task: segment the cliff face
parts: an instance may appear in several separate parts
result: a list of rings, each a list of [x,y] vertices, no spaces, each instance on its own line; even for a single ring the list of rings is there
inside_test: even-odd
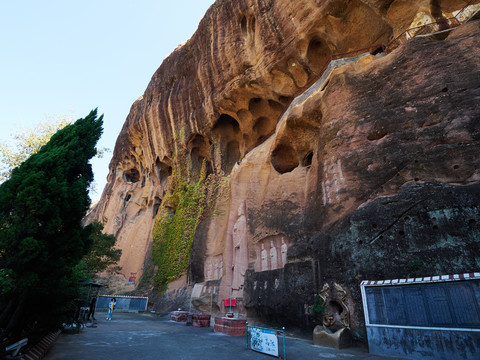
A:
[[[214,168],[229,175],[230,195],[223,203],[224,214],[201,224],[194,241],[188,284],[200,309],[213,292],[218,310],[223,311],[222,300],[231,296],[239,299],[238,313],[270,322],[281,317],[285,322],[305,327],[305,306],[313,302],[313,294],[322,289],[334,299],[331,311],[339,323],[358,329],[363,321],[359,285],[360,281],[472,271],[479,269],[480,214],[480,105],[479,21],[470,21],[442,38],[419,37],[404,43],[387,55],[345,54],[326,75],[305,93],[305,87],[315,82],[332,55],[367,48],[372,51],[411,27],[447,19],[467,5],[465,1],[287,0],[219,0],[209,9],[192,38],[177,49],[160,65],[142,97],[134,103],[117,141],[106,188],[90,218],[104,222],[106,231],[116,235],[123,252],[120,264],[127,279],[132,272],[139,278],[151,246],[153,221],[167,189],[167,179],[171,175],[174,141],[180,141],[187,149],[192,167],[198,169],[204,159]],[[169,291],[188,286],[186,280],[171,285]],[[470,13],[480,6],[473,4],[467,9]],[[214,147],[222,154],[215,159]]]

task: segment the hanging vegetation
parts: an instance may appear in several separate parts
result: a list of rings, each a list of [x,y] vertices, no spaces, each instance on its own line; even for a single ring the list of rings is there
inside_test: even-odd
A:
[[[216,205],[217,199],[226,194],[228,179],[216,173],[207,175],[205,159],[199,173],[194,173],[186,149],[176,149],[174,156],[172,170],[172,174],[169,178],[168,189],[157,214],[153,230],[153,261],[157,268],[154,285],[159,291],[165,291],[168,283],[178,278],[185,273],[188,268],[192,244],[197,227],[201,220],[217,214]],[[182,142],[177,140],[177,144]]]

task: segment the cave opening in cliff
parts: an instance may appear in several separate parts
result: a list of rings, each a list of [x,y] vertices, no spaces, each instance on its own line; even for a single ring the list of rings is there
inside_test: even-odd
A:
[[[247,20],[246,16],[243,16],[241,20],[241,29],[243,34],[245,35],[247,32]]]
[[[270,135],[274,132],[275,126],[276,125],[275,121],[270,119],[266,117],[261,117],[256,120],[252,129],[254,134],[253,138],[255,139],[255,143],[254,146],[257,146],[267,139],[269,135]]]
[[[158,197],[155,197],[154,201],[153,212],[153,218],[155,218],[157,214],[159,209],[162,202],[162,199]]]
[[[210,141],[205,137],[199,134],[194,134],[189,142],[190,149],[190,157],[192,173],[198,175],[202,168],[204,162],[205,162],[206,170],[207,175],[213,173],[212,165],[210,159]]]
[[[331,55],[331,51],[327,44],[322,40],[316,37],[314,37],[310,42],[308,46],[307,54],[307,58],[311,68],[315,73],[319,74],[329,59]]]
[[[313,155],[314,155],[312,151],[309,151],[304,157],[302,161],[302,166],[309,168],[312,164],[313,159]]]
[[[135,183],[139,181],[140,179],[140,174],[139,172],[135,167],[124,172],[123,176],[125,182]]]
[[[235,136],[240,130],[239,124],[236,119],[226,114],[222,114],[217,121],[214,126],[212,130],[214,134],[219,134],[223,137],[230,136]]]
[[[262,112],[262,108],[264,108],[267,104],[266,100],[259,98],[251,98],[249,102],[249,110],[253,115],[257,115],[261,113]]]
[[[232,170],[235,163],[241,158],[240,147],[240,142],[242,139],[239,123],[232,117],[226,114],[222,114],[217,121],[212,130],[220,150],[221,158],[221,164],[220,168],[227,174]]]
[[[294,149],[290,145],[286,144],[279,144],[273,151],[271,155],[271,163],[275,170],[281,174],[285,173],[290,172],[300,165]]]
[[[162,186],[166,184],[166,181],[168,177],[172,174],[172,167],[166,163],[161,161],[157,156],[156,163],[156,174],[159,181]]]
[[[224,156],[222,156],[223,159],[222,164],[222,168],[225,172],[226,174],[230,173],[234,166],[236,162],[240,159],[240,155],[239,144],[237,141],[233,140],[233,141],[228,142],[226,148],[226,152]]]

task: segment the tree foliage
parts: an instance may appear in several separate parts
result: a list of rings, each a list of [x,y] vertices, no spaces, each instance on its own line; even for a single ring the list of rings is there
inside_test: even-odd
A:
[[[91,234],[92,246],[89,252],[83,257],[82,261],[85,265],[88,276],[92,276],[95,274],[103,272],[109,267],[116,264],[120,259],[122,251],[121,249],[115,249],[116,239],[114,235],[102,233],[103,225],[98,222],[91,223],[92,232]]]
[[[5,144],[0,144],[0,162],[3,166],[0,170],[0,182],[2,182],[9,178],[12,170],[17,167],[32,155],[38,152],[42,146],[48,142],[52,135],[56,133],[59,130],[72,123],[72,120],[66,117],[61,117],[54,121],[44,121],[37,124],[32,128],[23,128],[18,132],[13,135],[14,145]]]
[[[32,128],[21,128],[21,130],[13,134],[13,144],[4,143],[0,143],[0,184],[8,179],[13,169],[19,166],[32,155],[38,152],[42,146],[46,144],[50,140],[51,136],[59,130],[72,123],[74,121],[66,116],[62,116],[53,121],[49,119],[38,123]],[[96,158],[101,158],[111,150],[107,148],[97,148]],[[93,181],[89,191],[95,191]]]
[[[0,185],[0,283],[2,287],[0,295],[0,337],[15,334],[33,324],[40,326],[50,326],[62,321],[78,291],[79,274],[75,272],[75,267],[88,252],[92,244],[92,232],[95,226],[82,227],[81,222],[90,204],[88,188],[93,179],[93,173],[89,161],[97,152],[95,146],[102,133],[102,116],[98,117],[96,109],[87,116],[57,131],[44,146],[11,172],[10,179]]]

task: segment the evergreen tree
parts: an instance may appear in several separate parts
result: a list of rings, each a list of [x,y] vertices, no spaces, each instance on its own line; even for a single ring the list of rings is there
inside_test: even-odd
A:
[[[90,249],[92,226],[82,227],[81,222],[90,204],[88,189],[93,179],[93,173],[89,161],[97,152],[95,146],[102,133],[103,116],[97,117],[97,111],[93,110],[88,116],[60,130],[51,137],[50,141],[18,167],[12,171],[10,179],[0,185],[0,338],[19,332],[32,324],[45,327],[54,325],[62,320],[72,301],[77,296],[78,282],[74,268]]]
[[[111,234],[103,234],[103,224],[98,222],[91,223],[92,233],[91,231],[92,246],[88,254],[84,256],[80,265],[85,267],[86,272],[86,276],[91,277],[106,270],[109,267],[116,264],[120,259],[122,253],[122,249],[115,249],[116,237]],[[120,266],[116,266],[113,270],[120,270]]]

